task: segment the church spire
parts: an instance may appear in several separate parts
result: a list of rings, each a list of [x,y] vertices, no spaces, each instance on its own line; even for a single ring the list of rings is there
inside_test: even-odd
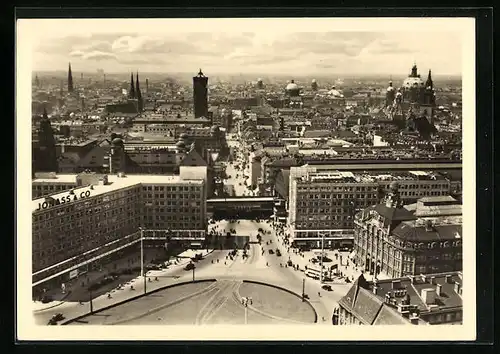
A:
[[[71,63],[69,63],[68,74],[68,92],[72,93],[74,88],[73,85],[73,79],[72,74]]]
[[[431,75],[431,70],[429,70],[428,74],[428,78],[427,78],[425,86],[427,88],[431,88],[432,90],[433,86],[433,81]]]
[[[133,73],[131,73],[131,78],[129,94],[129,98],[134,99],[136,96],[134,82]]]
[[[143,107],[142,106],[142,96],[140,88],[138,72],[136,74],[136,90],[135,90],[137,101],[138,99],[138,108],[139,112],[141,112]]]

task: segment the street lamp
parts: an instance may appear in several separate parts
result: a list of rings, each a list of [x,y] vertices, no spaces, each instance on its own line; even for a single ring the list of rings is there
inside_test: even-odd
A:
[[[321,233],[321,238],[322,236],[321,243],[321,251],[320,268],[320,283],[322,283],[324,282],[323,275],[323,267],[324,249],[324,244],[325,232]]]
[[[248,305],[252,305],[253,302],[251,297],[243,297],[241,301],[243,306],[244,306],[245,310],[245,324],[248,324]]]
[[[140,251],[141,259],[141,274],[143,278],[144,282],[144,293],[145,295],[147,291],[146,286],[146,275],[144,269],[144,229],[143,227],[139,227],[140,231],[140,243],[141,253]]]

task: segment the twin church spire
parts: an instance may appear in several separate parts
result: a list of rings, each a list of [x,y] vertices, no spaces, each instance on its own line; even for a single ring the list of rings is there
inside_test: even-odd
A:
[[[130,84],[129,95],[129,99],[137,99],[138,101],[138,107],[139,111],[142,111],[143,106],[142,95],[140,87],[139,78],[138,72],[137,71],[136,76],[135,85],[134,82],[134,76],[132,72],[131,75]]]

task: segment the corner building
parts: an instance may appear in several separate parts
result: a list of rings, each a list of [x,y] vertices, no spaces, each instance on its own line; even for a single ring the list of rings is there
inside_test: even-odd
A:
[[[321,247],[321,238],[325,236],[324,246],[328,248],[335,248],[345,246],[352,246],[354,235],[354,215],[359,211],[378,203],[385,193],[390,191],[391,184],[397,182],[401,187],[400,197],[405,203],[414,202],[420,197],[429,196],[447,196],[450,192],[450,181],[435,173],[423,171],[395,172],[380,174],[361,172],[341,171],[305,165],[301,167],[294,167],[290,168],[289,189],[289,222],[292,240],[298,247]]]
[[[425,198],[419,204],[437,204],[430,207],[433,213],[426,210],[424,214],[435,214],[421,217],[417,202],[417,211],[411,211],[403,208],[399,196],[398,186],[395,182],[391,187],[392,191],[386,196],[384,203],[369,207],[356,215],[355,219],[354,242],[354,264],[377,276],[381,274],[393,278],[408,276],[414,276],[422,274],[462,271],[462,215],[449,215],[448,211],[439,216],[437,203],[441,198],[447,203],[447,198],[438,197],[432,198]],[[436,203],[431,203],[430,199],[435,199]]]
[[[126,176],[122,174],[115,176],[99,175],[93,183],[32,201],[32,279],[34,287],[49,281],[58,284],[67,280],[70,273],[101,259],[119,250],[136,244],[140,239],[140,226],[146,229],[145,238],[158,236],[164,243],[168,236],[170,240],[201,246],[205,239],[206,227],[206,180],[192,166],[179,175],[171,176],[149,175],[134,175]]]

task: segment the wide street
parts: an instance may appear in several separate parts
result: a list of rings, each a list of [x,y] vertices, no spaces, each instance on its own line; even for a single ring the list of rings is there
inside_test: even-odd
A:
[[[334,306],[341,297],[347,292],[350,284],[332,284],[333,291],[322,290],[319,281],[305,277],[304,273],[291,267],[284,267],[288,257],[287,250],[279,241],[270,224],[264,221],[258,222],[248,220],[232,223],[223,220],[217,223],[220,230],[236,229],[237,235],[248,235],[255,241],[259,227],[263,229],[265,234],[262,238],[262,246],[258,244],[250,244],[250,248],[247,252],[248,256],[244,260],[241,249],[233,260],[228,257],[230,250],[216,250],[209,254],[202,260],[195,263],[196,267],[194,274],[195,279],[201,279],[214,278],[218,280],[254,280],[283,287],[298,294],[302,293],[303,280],[305,280],[305,293],[309,296],[309,300],[318,313],[319,323],[331,324],[330,320]],[[148,273],[146,285],[148,290],[157,289],[171,284],[189,281],[193,279],[193,271],[184,270],[185,263],[162,271],[152,271]],[[95,310],[140,294],[143,290],[144,283],[141,277],[135,279],[120,290],[116,289],[110,292],[111,298],[106,294],[101,295],[93,300],[93,309]],[[82,304],[76,302],[67,302],[55,307],[36,312],[35,319],[38,324],[46,324],[54,314],[61,313],[68,319],[83,315],[89,312],[90,306],[89,301]],[[280,248],[281,256],[269,253],[269,249],[275,250]],[[134,290],[130,290],[130,285],[134,285]],[[268,246],[265,242],[271,242]],[[158,280],[154,280],[157,276]]]
[[[148,291],[177,283],[186,282],[194,279],[216,279],[220,281],[229,280],[233,281],[252,280],[283,287],[299,294],[304,290],[317,313],[319,324],[331,324],[332,311],[341,297],[345,295],[351,284],[331,284],[332,291],[323,290],[320,281],[306,277],[303,271],[287,266],[287,261],[296,255],[288,253],[287,247],[283,246],[283,241],[273,228],[271,220],[266,220],[258,222],[253,220],[241,220],[233,222],[226,220],[221,220],[209,225],[209,229],[216,228],[223,236],[231,229],[236,230],[235,238],[248,236],[251,242],[256,242],[259,229],[263,230],[261,244],[250,243],[247,252],[247,257],[243,257],[243,250],[238,250],[237,256],[231,258],[229,254],[230,250],[215,250],[196,263],[195,271],[183,269],[189,259],[177,265],[171,265],[168,269],[160,271],[149,271],[146,278],[139,277],[131,280],[122,286],[114,289],[93,299],[92,303],[94,311],[138,295],[144,292],[144,279]],[[34,316],[38,324],[46,324],[55,313],[62,313],[68,320],[89,313],[91,304],[87,301],[82,303],[76,302],[64,302],[56,306],[41,310],[36,310]],[[235,169],[233,164],[227,163],[227,173],[230,177],[226,183],[234,184],[237,195],[248,195],[248,191],[244,183],[244,175],[248,175],[248,171],[241,170],[243,158],[235,158],[235,164],[239,165],[240,169]],[[147,308],[139,308],[138,311],[148,311]],[[280,250],[281,256],[277,256],[276,249]],[[275,251],[270,254],[269,250]]]

